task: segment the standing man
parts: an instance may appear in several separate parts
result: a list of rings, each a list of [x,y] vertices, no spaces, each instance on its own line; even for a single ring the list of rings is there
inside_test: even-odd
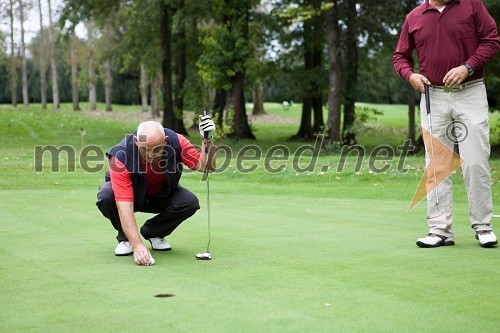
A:
[[[424,83],[430,86],[429,93],[431,108],[432,133],[435,145],[437,139],[452,151],[455,143],[459,145],[460,156],[463,161],[462,170],[468,196],[471,226],[481,247],[494,247],[498,241],[492,230],[491,220],[493,213],[490,170],[488,163],[490,152],[489,138],[488,105],[483,76],[483,67],[500,49],[500,42],[495,22],[481,0],[426,0],[423,4],[413,10],[406,18],[393,59],[394,68],[399,75],[422,93],[424,93]],[[433,149],[436,156],[431,156],[431,142],[429,133],[424,94],[420,104],[428,170],[427,194],[428,209],[427,218],[430,229],[428,236],[417,239],[418,247],[434,247],[454,245],[454,238],[452,226],[452,180],[447,172],[450,168],[451,158],[444,158],[437,149]],[[411,54],[415,49],[417,53],[419,62],[419,73],[414,73]],[[435,169],[429,162],[434,158]],[[437,186],[436,192],[431,186]]]
[[[183,221],[190,217],[200,208],[197,196],[178,184],[182,174],[182,163],[193,170],[206,172],[215,170],[212,138],[215,130],[215,126],[209,115],[204,115],[200,120],[199,130],[203,139],[201,152],[197,149],[183,136],[165,128],[158,122],[148,121],[139,124],[137,131],[127,136],[117,145],[111,148],[107,153],[110,165],[110,172],[106,176],[106,182],[102,184],[97,195],[97,206],[104,216],[109,219],[118,233],[117,237],[118,243],[115,249],[115,255],[119,256],[134,255],[135,262],[139,265],[149,265],[151,256],[150,251],[143,245],[140,234],[151,243],[152,249],[158,251],[168,251],[172,248],[165,240]],[[141,227],[139,232],[134,214],[136,211],[159,214],[150,219]],[[205,147],[208,147],[209,157],[206,156]]]

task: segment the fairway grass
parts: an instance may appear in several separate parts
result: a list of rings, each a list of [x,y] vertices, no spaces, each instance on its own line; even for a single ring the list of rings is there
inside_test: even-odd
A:
[[[45,165],[42,173],[33,173],[33,146],[37,144],[80,145],[79,128],[87,129],[86,143],[108,148],[136,125],[131,121],[92,117],[82,113],[62,112],[58,113],[0,111],[1,127],[5,135],[1,137],[0,192],[0,332],[415,332],[496,332],[500,324],[500,250],[480,248],[469,225],[467,200],[460,171],[454,175],[454,212],[455,246],[421,250],[414,243],[427,232],[424,201],[411,211],[407,210],[423,172],[423,156],[408,157],[404,164],[409,170],[404,173],[398,172],[394,161],[389,171],[379,174],[371,172],[365,160],[359,172],[353,170],[356,161],[350,157],[343,172],[336,172],[340,153],[332,151],[318,157],[318,165],[331,167],[325,172],[296,172],[288,160],[284,172],[270,175],[261,161],[255,172],[244,174],[238,171],[233,160],[225,173],[210,175],[211,229],[211,261],[197,261],[194,254],[207,250],[207,212],[205,183],[200,181],[200,173],[185,173],[180,183],[199,197],[201,209],[167,238],[173,249],[168,252],[151,252],[157,262],[154,266],[140,267],[133,263],[133,257],[114,257],[115,231],[95,206],[97,190],[105,172],[87,173],[78,166],[73,174],[65,171],[54,173]],[[500,208],[500,160],[492,158],[493,200],[497,215]],[[256,134],[272,140],[272,128],[278,124],[255,124]],[[137,213],[139,226],[152,215]],[[286,142],[292,152],[302,143]],[[168,298],[155,298],[156,294],[174,294]],[[232,147],[237,151],[244,143],[236,142]],[[288,133],[274,132],[282,140]],[[273,142],[261,142],[267,149]],[[495,219],[497,233],[500,219]]]

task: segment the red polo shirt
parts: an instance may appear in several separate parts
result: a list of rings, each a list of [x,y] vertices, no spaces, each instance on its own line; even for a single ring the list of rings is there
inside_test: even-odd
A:
[[[398,74],[407,81],[413,72],[413,67],[411,57],[413,50],[417,51],[419,63],[419,73],[427,77],[433,85],[443,85],[443,78],[449,70],[466,62],[475,72],[467,81],[483,77],[483,68],[487,61],[500,51],[500,41],[495,22],[481,0],[457,0],[448,4],[441,13],[426,0],[423,4],[416,8],[406,17],[397,47],[393,57],[394,68]]]
[[[126,168],[124,164],[114,157],[110,158],[110,173],[111,183],[116,201],[134,202],[134,198],[131,173]],[[153,195],[158,193],[164,189],[167,181],[164,173],[156,172],[159,168],[158,163],[154,164],[146,163],[147,162],[141,158],[142,168],[147,171],[144,174],[146,182],[146,195]],[[200,159],[200,151],[193,146],[184,136],[178,134],[178,137],[181,148],[181,162],[193,171]]]

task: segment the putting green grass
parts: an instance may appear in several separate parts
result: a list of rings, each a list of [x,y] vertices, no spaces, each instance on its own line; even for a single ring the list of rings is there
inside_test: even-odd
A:
[[[423,332],[432,331],[455,332],[497,331],[500,324],[500,250],[480,248],[469,225],[467,201],[459,172],[453,176],[455,187],[454,221],[456,246],[436,249],[418,249],[414,240],[426,233],[425,204],[421,203],[411,212],[406,211],[422,174],[423,156],[409,157],[405,162],[409,172],[399,173],[393,161],[389,171],[381,174],[370,173],[366,160],[358,173],[353,171],[354,158],[348,159],[344,172],[335,172],[340,158],[336,152],[320,155],[315,172],[297,173],[289,160],[284,171],[276,174],[267,173],[261,160],[255,172],[244,174],[236,170],[236,162],[232,160],[226,172],[210,175],[212,240],[210,249],[213,261],[197,261],[193,255],[206,250],[207,234],[206,188],[198,173],[186,173],[180,182],[199,196],[201,209],[167,238],[174,250],[165,253],[153,252],[157,264],[148,268],[134,265],[132,257],[115,257],[113,251],[116,244],[114,229],[95,207],[96,192],[105,172],[86,173],[78,165],[74,173],[51,173],[45,157],[43,173],[33,173],[33,146],[37,144],[80,144],[79,127],[87,129],[86,143],[99,145],[106,149],[121,138],[134,123],[70,112],[0,111],[1,138],[0,191],[0,332],[128,332],[145,331],[190,332]],[[494,207],[500,207],[500,160],[492,159]],[[255,125],[258,133],[271,137],[265,126]],[[138,213],[137,218],[140,224],[152,215]],[[286,143],[293,153],[301,143]],[[318,169],[325,164],[331,167],[324,174]],[[155,298],[156,294],[174,294],[167,298]],[[241,146],[240,142],[233,145],[236,153]]]

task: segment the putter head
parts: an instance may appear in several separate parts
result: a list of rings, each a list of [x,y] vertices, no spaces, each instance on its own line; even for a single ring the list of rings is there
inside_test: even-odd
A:
[[[204,252],[206,253],[199,253],[195,255],[196,259],[201,260],[211,260],[212,258],[211,259],[211,254],[208,252]]]

